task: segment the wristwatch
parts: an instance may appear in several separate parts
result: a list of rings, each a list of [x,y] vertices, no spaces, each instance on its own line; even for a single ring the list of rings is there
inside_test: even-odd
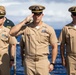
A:
[[[54,67],[55,65],[55,63],[49,63],[52,64]]]
[[[10,61],[14,61],[14,59],[10,59]]]

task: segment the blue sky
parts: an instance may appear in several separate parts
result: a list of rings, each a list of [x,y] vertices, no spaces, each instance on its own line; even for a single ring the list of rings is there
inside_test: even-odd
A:
[[[70,22],[72,21],[70,20],[72,20],[70,16],[70,12],[68,12],[68,8],[72,6],[75,6],[76,4],[76,0],[0,0],[0,5],[1,5],[5,6],[7,14],[6,13],[7,18],[11,19],[15,24],[17,24],[22,21],[22,20],[26,18],[26,16],[30,15],[31,13],[32,12],[28,9],[29,7],[30,6],[35,4],[39,4],[44,6],[47,8],[44,10],[44,14],[43,21],[54,28],[55,29],[62,29],[63,26]]]

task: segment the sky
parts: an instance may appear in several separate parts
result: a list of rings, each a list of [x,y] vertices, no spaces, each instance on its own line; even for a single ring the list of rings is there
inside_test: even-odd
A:
[[[16,25],[17,24],[23,20],[29,15],[31,14],[31,11],[27,8],[29,8],[29,6],[37,4],[37,5],[41,5],[45,6],[46,9],[43,11],[44,15],[42,20],[46,23],[51,26],[55,29],[61,29],[67,24],[71,22],[72,20],[70,15],[71,15],[69,11],[68,13],[68,9],[72,6],[75,6],[76,4],[76,0],[0,0],[0,5],[1,5],[5,6],[6,10],[6,17],[13,21]]]

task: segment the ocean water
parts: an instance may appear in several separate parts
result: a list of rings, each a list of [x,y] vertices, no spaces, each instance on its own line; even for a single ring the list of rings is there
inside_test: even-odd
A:
[[[63,67],[61,63],[60,50],[60,46],[58,46],[58,53],[56,61],[56,64],[54,70],[49,74],[54,75],[66,75],[66,71],[65,67]],[[21,64],[21,60],[20,51],[20,46],[18,44],[17,47],[16,52],[17,50],[16,55],[16,75],[24,75],[24,68]],[[57,29],[59,30],[55,30],[57,37],[59,37],[60,31],[62,30]],[[12,66],[11,71],[11,75],[14,75],[14,70]],[[20,36],[16,38],[18,39],[16,40],[20,41],[21,36]],[[51,55],[48,56],[49,60],[51,60]],[[49,49],[51,53],[51,47],[49,45]]]

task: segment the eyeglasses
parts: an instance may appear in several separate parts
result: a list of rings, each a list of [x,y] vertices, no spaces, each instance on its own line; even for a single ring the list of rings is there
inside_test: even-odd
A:
[[[1,16],[0,19],[4,18],[4,16]]]

